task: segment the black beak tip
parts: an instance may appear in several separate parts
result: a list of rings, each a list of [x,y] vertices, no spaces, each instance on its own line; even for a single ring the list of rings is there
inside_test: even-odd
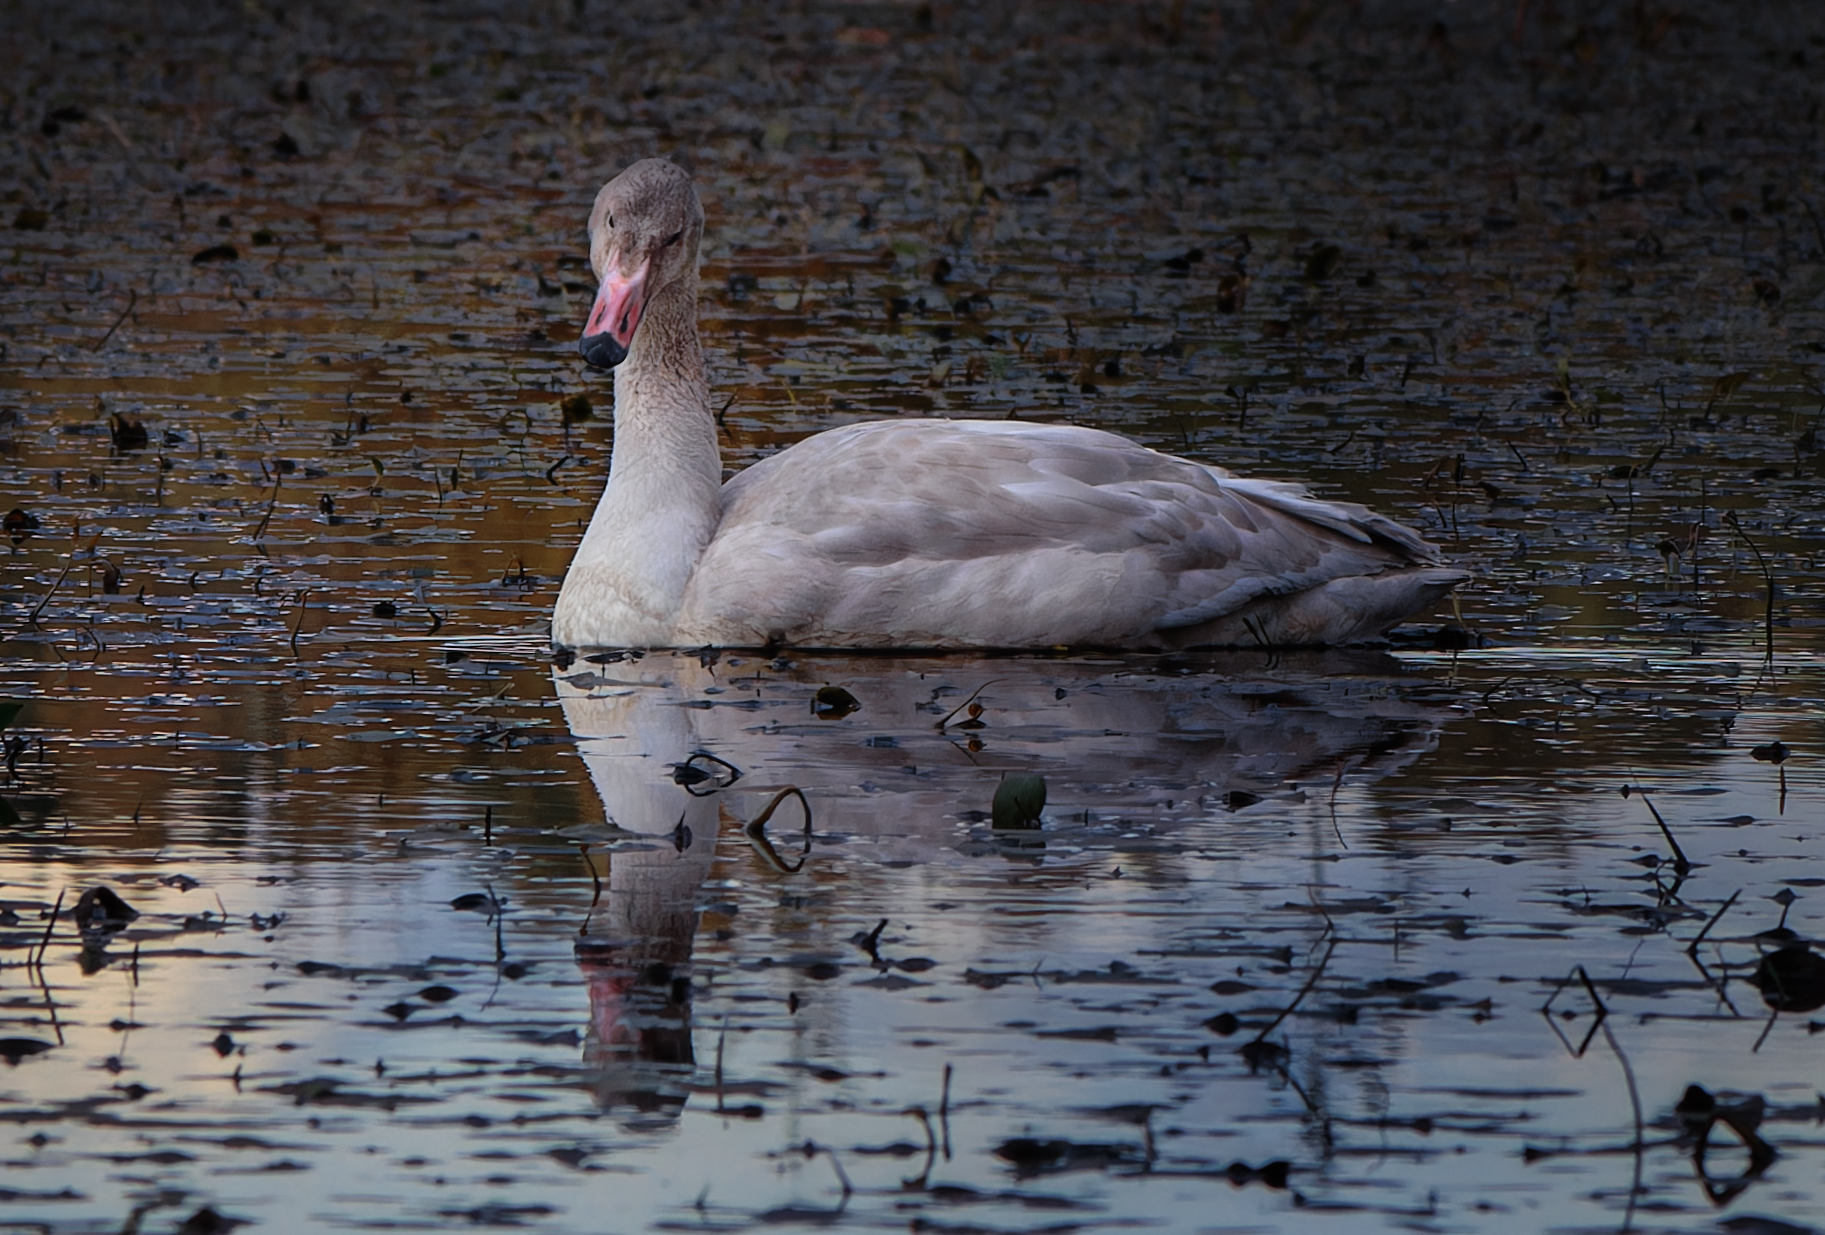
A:
[[[596,334],[583,336],[579,342],[579,351],[586,363],[593,368],[609,370],[620,364],[627,356],[627,350],[608,331]]]

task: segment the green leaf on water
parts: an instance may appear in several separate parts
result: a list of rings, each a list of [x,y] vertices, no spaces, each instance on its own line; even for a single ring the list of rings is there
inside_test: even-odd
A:
[[[1046,803],[1046,786],[1043,776],[1035,774],[1018,774],[1005,777],[997,787],[991,809],[992,827],[997,830],[1034,828],[1038,826],[1040,815]]]

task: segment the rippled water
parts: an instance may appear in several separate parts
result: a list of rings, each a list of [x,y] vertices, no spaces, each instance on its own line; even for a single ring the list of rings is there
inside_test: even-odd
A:
[[[14,6],[1,94],[0,471],[12,516],[0,590],[7,816],[0,816],[0,1227],[60,1231],[365,1228],[1111,1230],[1810,1230],[1818,1225],[1819,842],[1821,317],[1820,16],[1808,6],[910,6],[519,6],[510,14],[447,2],[416,8]],[[704,319],[731,467],[856,417],[929,414],[1073,418],[1240,469],[1300,477],[1413,522],[1479,575],[1458,606],[1475,646],[1453,655],[1421,634],[1387,652],[1013,658],[671,655],[549,663],[543,624],[611,448],[608,388],[580,370],[571,345],[591,294],[580,232],[599,179],[652,152],[692,166],[709,211]],[[1040,776],[1040,827],[996,828],[993,802]]]

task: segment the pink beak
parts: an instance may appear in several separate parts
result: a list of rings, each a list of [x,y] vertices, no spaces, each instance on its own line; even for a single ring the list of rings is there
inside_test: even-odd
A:
[[[648,266],[643,262],[630,274],[624,274],[612,260],[608,272],[603,279],[580,341],[580,350],[587,363],[599,368],[612,368],[624,359],[641,319]]]

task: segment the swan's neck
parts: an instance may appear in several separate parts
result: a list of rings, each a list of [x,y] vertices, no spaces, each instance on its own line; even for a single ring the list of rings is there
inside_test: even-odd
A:
[[[553,640],[567,646],[670,646],[686,586],[720,519],[721,464],[697,324],[697,279],[692,275],[657,292],[649,302],[626,359],[616,368],[614,439],[609,481],[565,580],[554,615]]]

